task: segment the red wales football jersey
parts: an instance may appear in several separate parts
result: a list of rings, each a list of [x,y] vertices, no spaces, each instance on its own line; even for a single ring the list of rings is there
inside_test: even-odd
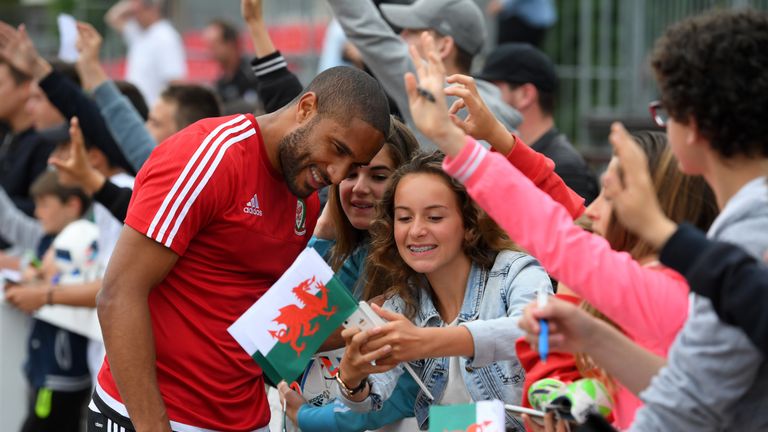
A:
[[[268,424],[270,415],[261,371],[254,361],[227,332],[227,328],[271,286],[304,248],[313,230],[319,211],[316,193],[304,202],[291,194],[281,175],[270,165],[255,118],[251,114],[201,120],[158,145],[137,176],[133,195],[126,218],[127,225],[179,254],[177,263],[164,280],[150,294],[149,303],[155,340],[157,379],[174,430],[250,431]],[[97,393],[118,413],[127,415],[106,360],[99,374]]]

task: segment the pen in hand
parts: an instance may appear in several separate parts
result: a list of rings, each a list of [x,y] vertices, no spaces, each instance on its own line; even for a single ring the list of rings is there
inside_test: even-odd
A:
[[[547,319],[539,319],[540,328],[538,342],[538,349],[540,358],[543,363],[546,363],[549,348],[548,343],[549,331]],[[545,307],[547,303],[549,294],[545,285],[541,285],[538,290],[537,297],[537,305],[539,309]]]

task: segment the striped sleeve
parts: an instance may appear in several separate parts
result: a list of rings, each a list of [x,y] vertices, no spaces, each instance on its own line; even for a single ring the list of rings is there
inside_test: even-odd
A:
[[[459,153],[454,158],[446,156],[443,163],[444,170],[450,175],[462,183],[466,183],[469,179],[476,171],[487,154],[487,150],[470,136],[465,136],[465,145]]]
[[[282,68],[287,68],[287,63],[285,59],[279,51],[274,52],[261,58],[254,59],[251,65],[253,73],[257,77],[261,77],[278,70]]]
[[[126,218],[126,224],[182,256],[191,240],[218,212],[226,207],[227,191],[234,182],[224,155],[230,147],[256,134],[256,129],[250,119],[243,114],[234,117],[219,119],[220,124],[207,128],[198,123],[172,136],[155,150],[137,177],[133,195]]]

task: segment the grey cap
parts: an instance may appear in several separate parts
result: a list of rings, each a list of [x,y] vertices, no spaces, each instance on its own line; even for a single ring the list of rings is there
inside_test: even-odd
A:
[[[406,29],[431,29],[443,35],[452,37],[456,45],[474,56],[480,52],[485,42],[486,30],[484,17],[481,10],[474,0],[418,0],[409,5],[382,4],[380,8],[383,15],[392,25]]]

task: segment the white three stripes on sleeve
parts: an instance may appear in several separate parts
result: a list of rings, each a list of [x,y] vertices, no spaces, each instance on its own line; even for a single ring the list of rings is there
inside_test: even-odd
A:
[[[220,125],[207,136],[196,150],[164,199],[161,206],[154,216],[146,235],[169,248],[190,208],[217,168],[225,152],[230,146],[255,134],[256,130],[245,116],[241,115]],[[197,186],[190,195],[190,191],[199,179]],[[166,236],[168,229],[172,224],[171,232]],[[211,158],[214,158],[210,165],[206,167]]]
[[[465,183],[471,176],[480,164],[488,152],[488,151],[479,144],[475,142],[474,147],[471,152],[470,155],[453,176],[462,183]]]

